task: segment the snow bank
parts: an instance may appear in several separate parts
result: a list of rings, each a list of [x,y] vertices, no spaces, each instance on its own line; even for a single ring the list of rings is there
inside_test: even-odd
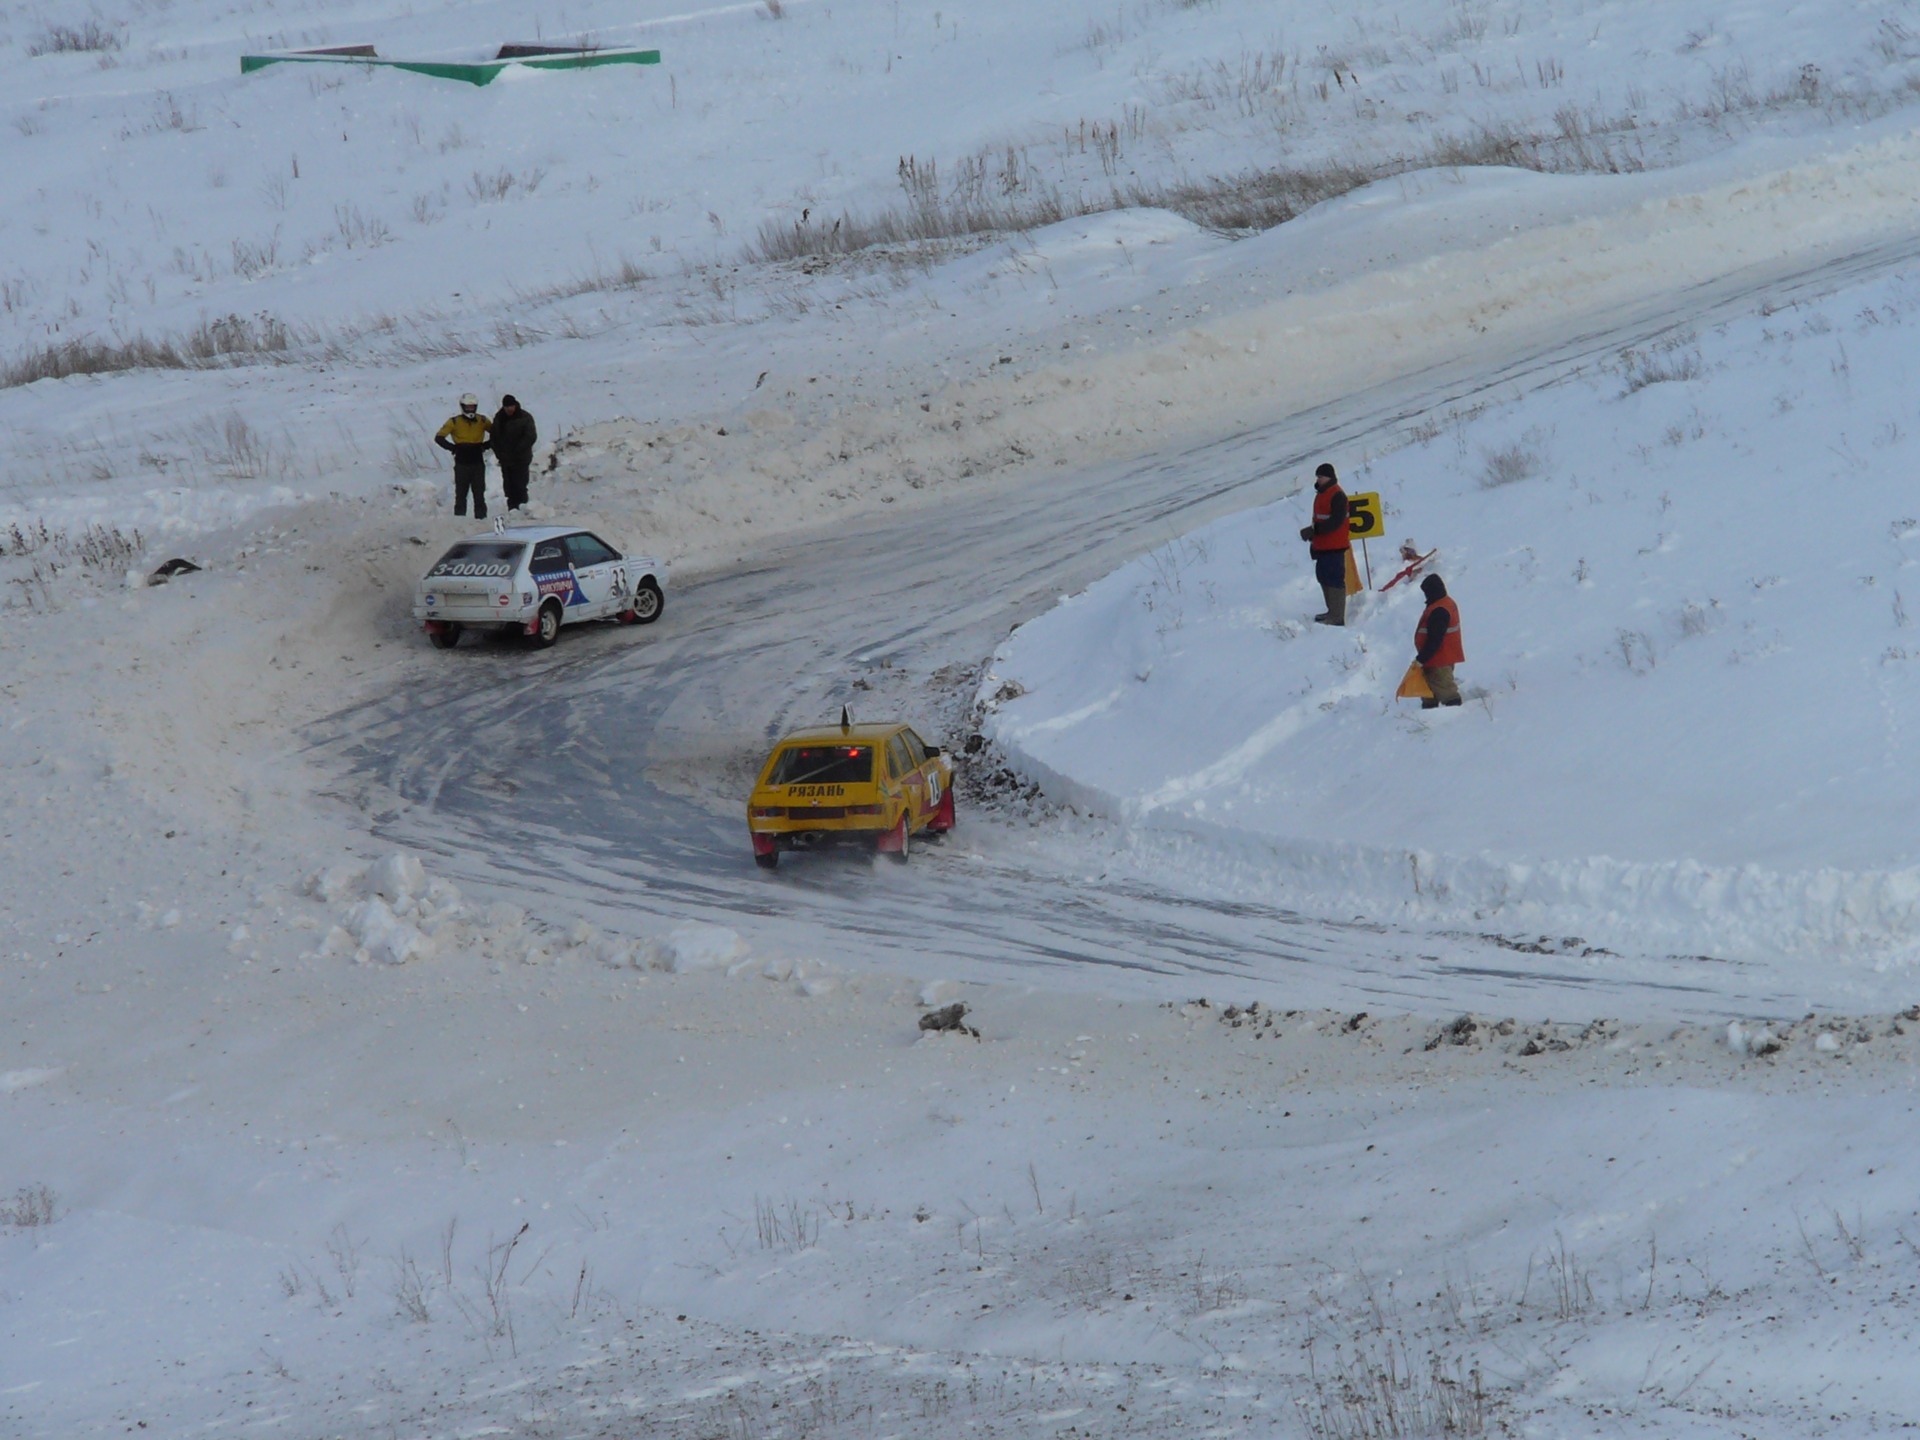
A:
[[[348,954],[361,963],[376,961],[397,965],[432,956],[441,940],[457,933],[464,939],[474,922],[456,886],[428,876],[419,859],[396,851],[372,864],[339,864],[310,876],[307,894],[338,909],[338,922],[322,945],[322,954]]]
[[[1306,498],[1228,519],[1145,556],[1017,632],[998,653],[980,689],[989,733],[1021,771],[1059,798],[1120,819],[1167,862],[1324,912],[1581,935],[1587,944],[1727,955],[1789,955],[1897,970],[1920,960],[1920,853],[1910,821],[1920,802],[1920,738],[1906,720],[1920,700],[1920,655],[1905,597],[1920,550],[1908,479],[1920,457],[1906,390],[1920,287],[1895,278],[1613,357],[1587,376],[1493,411],[1410,416],[1412,444],[1374,461],[1337,454],[1349,491],[1382,495],[1390,542],[1413,536],[1461,601],[1468,705],[1427,713],[1392,699],[1424,603],[1413,584],[1357,597],[1347,631],[1312,625],[1320,600],[1298,538]],[[1386,579],[1393,542],[1371,547],[1375,580]]]
[[[727,968],[747,955],[747,944],[738,933],[727,927],[696,922],[689,922],[676,927],[663,938],[654,942],[648,953],[657,968],[676,973]]]
[[[1452,360],[1463,335],[1549,323],[1636,302],[1650,273],[1678,286],[1906,227],[1913,145],[1883,118],[1905,100],[1909,60],[1873,14],[1800,4],[1758,20],[1677,6],[1624,18],[1543,6],[1509,27],[1461,27],[1453,0],[1418,0],[1392,17],[1294,13],[1284,45],[1254,41],[1265,12],[1241,2],[1205,16],[1166,6],[1093,44],[1082,16],[975,6],[964,28],[874,5],[809,6],[805,25],[768,26],[754,4],[649,19],[612,0],[583,0],[570,21],[608,42],[664,44],[666,66],[506,79],[482,91],[387,71],[289,65],[241,76],[232,54],[264,37],[198,6],[116,23],[111,66],[91,71],[19,44],[0,63],[22,117],[11,157],[19,200],[0,312],[0,354],[12,361],[76,339],[176,342],[207,326],[285,341],[216,369],[78,376],[0,390],[0,444],[9,467],[0,524],[139,528],[148,541],[256,522],[269,507],[376,498],[423,483],[445,508],[446,466],[428,438],[463,389],[520,392],[548,440],[579,437],[547,484],[576,510],[618,495],[623,526],[681,559],[739,555],[768,533],[1000,471],[1138,451],[1143,439],[1242,428],[1282,393],[1301,406],[1350,388],[1378,353]],[[1141,209],[1035,229],[930,271],[885,254],[794,269],[742,262],[759,227],[898,209],[902,148],[1023,208],[1053,191],[1074,206],[1137,192]],[[1600,179],[1449,167],[1382,181],[1244,245],[1154,208],[1193,177],[1269,168],[1277,128],[1304,174],[1323,164],[1395,167],[1433,142],[1506,132],[1564,138]],[[352,43],[378,30],[383,51],[445,54],[449,33],[512,32],[518,9],[434,2],[400,16],[311,17],[301,43]],[[1280,76],[1304,54],[1339,63],[1358,44],[1369,99]],[[1664,164],[1718,154],[1751,123],[1770,139],[1706,174]],[[794,106],[790,76],[831,62],[833,104]],[[1462,65],[1476,74],[1553,77],[1459,88]],[[883,29],[890,35],[884,67],[852,60]],[[674,99],[693,76],[725,106]]]
[[[315,953],[319,958],[346,957],[357,963],[400,965],[460,954],[540,966],[573,956],[618,969],[651,970],[679,974],[716,970],[735,975],[752,966],[751,946],[736,930],[709,922],[685,921],[659,935],[636,940],[606,933],[584,919],[560,920],[533,917],[517,906],[500,902],[476,907],[450,881],[431,875],[416,856],[394,851],[374,862],[346,861],[315,871],[304,889],[333,919]],[[817,961],[768,960],[759,971],[768,979],[791,981],[801,994],[824,994],[833,985],[830,969]],[[235,947],[247,938],[244,925],[236,932]]]

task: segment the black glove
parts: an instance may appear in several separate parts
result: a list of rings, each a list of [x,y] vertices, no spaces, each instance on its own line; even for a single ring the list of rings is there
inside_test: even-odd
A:
[[[452,442],[445,436],[435,436],[435,443],[444,450],[451,452],[456,448]]]
[[[1304,541],[1312,542],[1314,532],[1311,525],[1300,529],[1300,538]]]

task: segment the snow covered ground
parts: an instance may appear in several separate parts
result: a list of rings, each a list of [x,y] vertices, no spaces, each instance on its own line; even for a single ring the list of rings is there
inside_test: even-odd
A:
[[[1390,533],[1370,546],[1378,580],[1392,578],[1402,537],[1413,537],[1462,605],[1471,706],[1438,716],[1393,699],[1425,601],[1414,582],[1358,598],[1345,633],[1310,623],[1322,603],[1299,537],[1308,498],[1237,516],[1155,550],[1017,634],[984,678],[983,695],[1014,683],[1026,692],[996,709],[989,732],[1055,795],[1076,797],[1139,826],[1220,837],[1239,854],[1236,884],[1298,897],[1304,880],[1331,906],[1585,935],[1594,944],[1701,951],[1853,972],[1861,1000],[1884,1006],[1906,993],[1920,945],[1913,741],[1903,717],[1918,703],[1906,596],[1920,532],[1908,492],[1917,443],[1910,385],[1915,283],[1904,273],[1698,330],[1684,325],[1571,381],[1500,407],[1417,417],[1409,446],[1343,466],[1349,490],[1380,495]]]
[[[1057,6],[910,3],[174,4],[0,7],[10,204],[0,214],[0,737],[0,1430],[10,1435],[859,1435],[1874,1434],[1914,1416],[1913,851],[1903,817],[1910,400],[1919,18],[1908,5],[1424,1],[1340,10],[1236,0]],[[647,632],[573,634],[554,652],[426,649],[405,613],[412,580],[459,523],[429,434],[463,390],[518,393],[543,427],[538,513],[581,517],[675,562],[666,618]],[[960,833],[907,870],[745,864],[736,784],[773,729],[849,697],[961,729],[982,662],[1020,619],[979,690],[991,710]],[[1384,698],[1406,659],[1409,602],[1368,598],[1346,635],[1317,631],[1285,496],[1325,446],[1457,586],[1476,702],[1426,724]],[[478,58],[503,39],[658,45],[663,64],[463,85],[348,67],[237,68],[242,51],[370,42],[391,58]],[[846,254],[848,233],[963,231]],[[1037,801],[994,789],[1003,762],[1044,780]],[[154,588],[139,577],[175,554],[206,567]],[[917,1023],[957,1000],[978,1037]]]

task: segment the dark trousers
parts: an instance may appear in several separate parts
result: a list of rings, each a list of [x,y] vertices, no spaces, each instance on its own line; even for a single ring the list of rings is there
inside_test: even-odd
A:
[[[508,510],[518,509],[527,504],[530,463],[518,463],[502,461],[500,465],[502,485]]]
[[[485,494],[485,466],[483,461],[469,465],[456,462],[454,469],[455,500],[454,515],[463,516],[467,513],[467,500],[470,492],[473,502],[473,513],[476,518],[485,518],[487,513]]]
[[[1343,627],[1346,605],[1346,551],[1318,552],[1315,557],[1316,577],[1322,587],[1326,605],[1324,623]]]

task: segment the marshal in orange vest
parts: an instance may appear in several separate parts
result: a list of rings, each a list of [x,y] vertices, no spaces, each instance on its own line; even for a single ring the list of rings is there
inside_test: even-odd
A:
[[[1453,666],[1464,662],[1464,656],[1457,604],[1451,596],[1444,594],[1430,602],[1423,612],[1414,637],[1417,654],[1425,639],[1429,622],[1436,612],[1443,612],[1446,617],[1447,630],[1436,652],[1431,656],[1422,658],[1419,663],[1427,667]]]
[[[1313,522],[1310,550],[1314,555],[1351,550],[1351,535],[1345,519],[1347,508],[1347,496],[1336,481],[1316,491],[1312,510]],[[1333,523],[1336,513],[1340,518],[1339,523]]]

